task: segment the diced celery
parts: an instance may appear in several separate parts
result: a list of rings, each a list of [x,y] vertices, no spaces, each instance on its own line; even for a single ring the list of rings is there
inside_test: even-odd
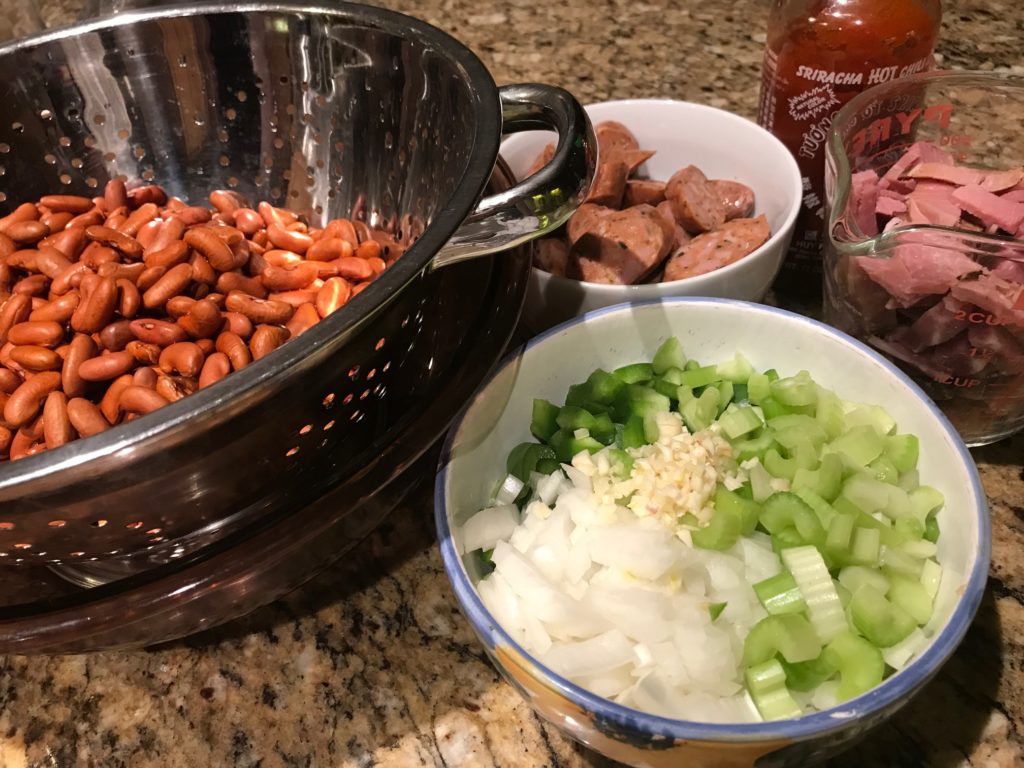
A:
[[[688,386],[682,385],[677,388],[675,398],[677,401],[677,410],[681,411],[682,407],[688,402],[696,398],[692,388]]]
[[[942,568],[935,560],[929,559],[923,563],[920,581],[924,587],[929,597],[934,601],[936,595],[938,591],[942,573]]]
[[[854,515],[838,514],[833,517],[829,526],[825,541],[824,549],[833,559],[841,561],[845,560],[851,548],[855,519]]]
[[[889,578],[890,588],[887,596],[890,601],[908,613],[919,626],[927,623],[932,613],[932,598],[920,580],[911,579],[895,575]]]
[[[772,495],[763,503],[760,514],[760,523],[770,533],[776,533],[788,527],[795,527],[805,543],[819,546],[825,542],[825,531],[814,511],[798,495],[788,492],[780,492]]]
[[[684,371],[696,370],[702,367],[697,360],[689,359],[684,367]]]
[[[774,493],[771,485],[772,478],[759,461],[748,469],[748,474],[750,478],[752,495],[754,501],[760,503],[764,501]]]
[[[622,434],[622,448],[636,448],[648,444],[646,436],[644,420],[643,416],[635,415],[629,417],[624,424]]]
[[[846,620],[841,603],[822,555],[814,546],[804,546],[782,550],[780,554],[784,564],[793,576],[808,606],[808,616],[818,636],[827,643],[847,628]]]
[[[823,651],[822,658],[839,672],[840,684],[837,690],[837,699],[842,702],[864,693],[878,685],[883,679],[885,667],[881,652],[868,641],[848,631],[844,631],[829,642]]]
[[[786,687],[786,675],[779,661],[772,659],[755,666],[745,669],[745,681],[747,689],[760,715],[765,721],[787,719],[797,717],[802,714],[802,710],[794,700]]]
[[[833,392],[819,387],[815,418],[830,441],[840,436],[846,427],[842,400]]]
[[[791,664],[783,660],[779,662],[785,671],[787,688],[798,691],[811,691],[836,674],[836,669],[820,656],[816,659]]]
[[[741,533],[745,536],[750,535],[755,529],[759,520],[760,506],[753,501],[742,498],[738,493],[729,490],[724,486],[719,484],[716,489],[714,497],[714,508],[716,513],[720,510],[726,510],[731,514],[738,515],[741,521]]]
[[[648,383],[655,391],[667,397],[671,400],[675,400],[679,389],[678,385],[661,378],[656,378]]]
[[[744,527],[744,520],[743,515],[738,508],[725,503],[722,507],[716,507],[708,524],[695,530],[691,534],[693,545],[699,548],[719,551],[728,549],[733,546],[743,533]]]
[[[882,454],[884,445],[882,436],[872,427],[868,425],[863,425],[851,428],[828,444],[826,451],[844,454],[851,461],[855,464],[864,467],[868,465]]]
[[[876,405],[847,403],[847,412],[845,418],[848,427],[868,426],[874,428],[879,435],[890,435],[894,430],[896,425],[893,419],[884,408]]]
[[[930,514],[941,507],[944,503],[944,498],[942,494],[931,486],[924,485],[910,491],[908,495],[913,513],[920,520],[925,521]]]
[[[838,580],[852,593],[856,593],[864,584],[872,586],[875,590],[884,595],[889,591],[889,581],[885,576],[875,569],[861,566],[847,566],[839,571]]]
[[[937,544],[923,539],[905,541],[898,547],[900,551],[917,559],[924,560],[933,557],[937,554]]]
[[[653,366],[649,363],[634,363],[616,369],[612,372],[614,376],[618,378],[627,384],[638,384],[650,381],[654,376]]]
[[[682,377],[683,369],[674,367],[668,369],[662,374],[660,374],[659,378],[678,387],[678,386],[682,384]],[[674,400],[677,395],[673,395]]]
[[[773,552],[780,555],[783,550],[805,546],[806,542],[794,526],[791,526],[780,530],[771,536]]]
[[[607,453],[612,472],[614,476],[620,479],[625,479],[630,475],[634,463],[634,459],[627,451],[617,448],[608,448]]]
[[[735,383],[745,383],[754,372],[753,368],[749,361],[740,353],[736,353],[732,360],[723,362],[717,365],[717,370],[720,376],[725,380]]]
[[[717,416],[718,403],[720,398],[720,392],[715,387],[708,387],[701,393],[700,397],[685,404],[680,411],[682,417],[688,429],[693,433],[706,428],[714,421]]]
[[[881,545],[881,530],[877,528],[870,528],[858,526],[853,531],[851,547],[847,560],[851,565],[868,566],[876,566],[879,561]]]
[[[652,444],[658,441],[660,437],[660,428],[656,413],[646,413],[643,418],[645,439],[647,443]]]
[[[765,452],[763,459],[763,464],[765,468],[772,476],[792,481],[798,468],[796,459],[784,459],[776,449],[772,448]]]
[[[653,372],[657,375],[661,375],[671,368],[683,369],[687,361],[681,343],[677,337],[671,336],[664,341],[655,353],[652,363]]]
[[[836,454],[826,454],[821,457],[820,465],[814,470],[798,468],[794,474],[792,486],[795,493],[803,489],[807,489],[823,499],[829,502],[835,499],[841,489],[842,475],[842,461]]]
[[[914,619],[906,610],[890,601],[886,596],[869,584],[863,584],[854,593],[849,606],[850,617],[856,629],[869,641],[877,647],[889,647],[899,642],[912,632],[916,625]]]
[[[823,527],[827,529],[833,519],[837,513],[826,500],[812,491],[806,488],[799,488],[793,490],[815,513],[818,517]]]
[[[753,626],[745,639],[743,656],[744,664],[748,666],[757,665],[779,654],[788,662],[793,663],[810,660],[818,657],[821,652],[822,644],[810,622],[801,614],[770,615]]]
[[[805,414],[789,413],[776,416],[769,422],[769,426],[779,435],[790,433],[796,438],[808,441],[820,448],[827,440],[826,433],[814,418]],[[789,445],[786,441],[782,444]]]
[[[900,474],[897,485],[908,493],[919,486],[919,474],[916,469],[912,469]]]
[[[852,476],[845,481],[839,496],[848,500],[859,510],[869,514],[886,508],[890,498],[889,490],[891,486],[871,478],[864,474],[858,474]]]
[[[894,573],[916,579],[920,578],[923,566],[923,560],[915,558],[898,548],[882,545],[879,561],[882,567]]]
[[[739,461],[745,461],[751,458],[757,458],[763,462],[763,458],[768,450],[774,445],[774,436],[768,429],[757,436],[749,439],[737,442],[733,446],[734,450],[734,454]]]
[[[833,578],[833,585],[840,599],[840,602],[845,611],[852,597],[852,593],[843,585],[837,580]]]
[[[725,412],[718,421],[728,438],[732,440],[748,434],[762,426],[761,420],[750,406],[741,406]]]
[[[904,535],[910,541],[919,540],[923,538],[925,531],[925,523],[912,516],[905,516],[894,521],[893,526],[894,530]]]
[[[683,384],[694,388],[706,386],[721,380],[721,376],[718,374],[716,366],[705,366],[690,370],[684,370],[682,375],[683,379]]]
[[[928,638],[920,629],[915,628],[904,640],[888,648],[881,649],[882,655],[887,665],[897,671],[903,668],[927,646]]]
[[[772,397],[766,397],[758,403],[766,419],[769,419],[790,413],[790,409],[780,403]]]
[[[933,516],[929,516],[925,524],[925,531],[922,539],[933,542],[937,542],[940,533],[937,519]]]
[[[650,387],[638,384],[628,384],[616,395],[613,407],[613,415],[617,421],[623,422],[631,416],[636,415],[643,416],[649,413],[666,412],[670,410],[671,402],[669,398],[657,392]]]
[[[778,574],[753,585],[754,591],[765,610],[771,615],[778,615],[796,613],[803,613],[806,609],[806,604],[791,574],[783,570]]]
[[[897,484],[899,479],[899,472],[893,463],[883,454],[868,465],[868,474],[875,479],[888,484]]]
[[[734,392],[734,385],[729,381],[720,381],[715,385],[720,395],[719,399],[718,412],[719,416],[732,401]]]
[[[811,406],[817,402],[818,387],[807,371],[801,371],[794,376],[778,380],[771,384],[771,391],[772,397],[784,406]]]
[[[758,373],[754,373],[747,379],[747,394],[750,401],[755,404],[759,404],[764,400],[770,397],[770,381],[766,375]]]
[[[727,602],[716,602],[708,604],[709,615],[712,622],[714,622],[721,614],[727,606]]]
[[[885,454],[900,473],[906,473],[916,468],[919,455],[919,440],[914,434],[897,434],[886,436],[885,441]]]
[[[610,405],[620,390],[625,386],[622,379],[602,369],[597,369],[591,374],[586,383],[590,390],[592,400],[605,405]]]
[[[531,433],[539,440],[547,442],[558,429],[557,418],[560,409],[552,403],[543,399],[534,399],[533,404],[531,427]]]
[[[778,381],[780,377],[777,371],[774,368],[764,371],[764,374],[767,378],[769,382],[773,382]]]
[[[734,403],[749,403],[748,391],[746,383],[734,383],[733,386],[734,391],[733,400]]]

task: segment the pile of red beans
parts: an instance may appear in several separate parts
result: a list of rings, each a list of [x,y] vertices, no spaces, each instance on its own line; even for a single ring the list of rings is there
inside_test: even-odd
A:
[[[402,249],[388,233],[370,229],[362,222],[335,218],[321,229],[308,226],[295,214],[263,202],[254,209],[240,194],[223,189],[209,195],[211,207],[191,206],[153,185],[128,191],[121,180],[109,181],[101,198],[48,194],[35,203],[23,203],[0,222],[0,460],[21,458],[96,433],[155,410],[214,383],[273,351],[342,306],[398,257]]]

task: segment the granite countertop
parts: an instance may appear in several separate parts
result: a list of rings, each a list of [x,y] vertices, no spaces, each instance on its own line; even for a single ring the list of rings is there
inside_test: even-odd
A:
[[[223,627],[153,649],[51,658],[0,657],[0,766],[483,766],[604,766],[609,764],[541,723],[493,670],[457,609],[434,542],[429,492],[425,485],[354,554],[283,600]],[[561,3],[484,0],[391,0],[388,4],[427,19],[465,41],[478,52],[499,82],[540,81],[565,86],[585,101],[628,96],[662,96],[701,101],[752,116],[755,108],[767,0],[633,2],[628,0],[571,0]],[[1011,766],[1024,764],[1024,471],[1024,437],[975,451],[993,514],[993,564],[988,590],[977,619],[957,654],[919,697],[836,766]],[[1012,0],[947,0],[941,52],[944,66],[1024,71],[1019,53],[1024,7]],[[75,11],[76,0],[43,2],[44,16],[52,23]]]

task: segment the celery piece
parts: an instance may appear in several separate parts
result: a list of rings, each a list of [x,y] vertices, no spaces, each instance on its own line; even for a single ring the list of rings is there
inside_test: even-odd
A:
[[[682,376],[684,385],[694,388],[706,386],[720,381],[721,377],[717,372],[716,366],[705,366],[690,370],[684,370]]]
[[[774,491],[771,486],[772,477],[764,468],[759,460],[757,463],[752,465],[748,470],[751,485],[752,497],[754,501],[760,503],[764,501],[774,493]]]
[[[819,550],[814,545],[783,549],[780,555],[785,566],[793,576],[808,606],[808,616],[818,635],[824,642],[829,642],[847,627],[845,616],[826,564]]]
[[[748,406],[741,406],[725,413],[718,421],[728,438],[734,440],[758,429],[762,426],[762,422],[753,409]]]
[[[893,418],[880,406],[868,404],[848,404],[845,418],[848,428],[866,426],[873,428],[878,434],[883,436],[891,434],[895,429],[896,424]]]
[[[779,661],[786,675],[786,684],[789,689],[797,691],[811,691],[836,674],[836,669],[820,655],[818,658],[803,662],[789,663],[784,660]]]
[[[727,606],[727,602],[716,602],[708,604],[709,615],[712,622],[714,622],[721,614]]]
[[[836,579],[833,579],[833,585],[839,597],[841,605],[842,605],[845,611],[852,597],[852,592]]]
[[[677,386],[682,385],[682,376],[683,370],[680,368],[674,368],[669,368],[669,369],[658,377],[662,380]]]
[[[709,387],[701,393],[700,397],[690,401],[681,408],[680,412],[687,427],[692,434],[710,426],[717,416],[720,393],[715,387]]]
[[[762,461],[765,468],[773,477],[785,479],[789,481],[793,480],[798,467],[796,459],[789,459],[783,458],[779,452],[774,448],[770,448],[765,453]]]
[[[796,492],[806,489],[812,492],[826,501],[833,501],[840,492],[842,480],[842,463],[840,457],[834,454],[824,454],[818,468],[813,470],[800,467],[795,471],[791,488]]]
[[[905,536],[910,541],[922,540],[925,532],[925,523],[912,516],[905,516],[894,521],[893,526],[895,531]]]
[[[776,369],[772,368],[773,369],[768,369],[763,373],[767,378],[769,382],[774,382],[779,380],[780,376]]]
[[[746,383],[751,375],[754,373],[754,369],[748,360],[740,353],[736,353],[732,360],[722,362],[717,365],[717,371],[721,378],[732,383]]]
[[[616,377],[627,384],[638,384],[650,381],[654,376],[653,366],[649,363],[635,363],[617,368],[611,373]]]
[[[846,428],[843,405],[842,401],[834,392],[819,387],[818,398],[815,415],[816,420],[829,440],[833,440],[841,435]]]
[[[556,418],[556,422],[558,427],[565,430],[572,431],[579,429],[584,429],[591,430],[595,423],[595,417],[589,412],[582,408],[574,406],[565,406],[560,409]]]
[[[560,409],[552,403],[543,399],[534,399],[533,404],[531,426],[531,433],[539,440],[547,442],[558,429],[557,418]]]
[[[747,379],[747,395],[751,403],[758,404],[770,397],[770,381],[766,375],[758,373],[754,373]]]
[[[881,529],[858,526],[853,531],[850,551],[846,559],[851,565],[864,566],[877,566],[880,554]]]
[[[804,543],[819,546],[825,542],[825,531],[814,511],[796,494],[788,492],[780,492],[772,495],[762,505],[760,516],[760,523],[768,532],[773,534],[791,526],[796,528]]]
[[[868,641],[848,631],[844,631],[829,642],[822,653],[822,659],[836,669],[840,677],[840,684],[837,690],[838,701],[844,701],[865,693],[881,683],[884,675],[885,665],[881,652]]]
[[[683,369],[687,361],[681,343],[677,337],[671,336],[666,339],[656,351],[652,361],[653,374],[661,375],[671,368]]]
[[[893,573],[913,578],[919,579],[923,568],[923,560],[915,558],[898,548],[882,545],[879,560],[882,567]]]
[[[899,642],[912,632],[916,625],[913,617],[905,610],[891,601],[882,593],[869,584],[862,584],[854,594],[849,606],[850,616],[854,626],[867,640],[877,647],[889,647]],[[891,584],[889,595],[894,592]]]
[[[899,476],[898,470],[888,457],[883,454],[868,465],[868,475],[881,482],[894,485],[898,484]]]
[[[729,381],[721,381],[716,384],[716,388],[719,392],[719,396],[718,415],[720,416],[728,405],[733,401],[734,385]]]
[[[766,419],[771,419],[792,412],[772,397],[766,397],[758,403]]]
[[[930,514],[941,508],[944,503],[944,496],[937,490],[930,486],[924,485],[910,491],[908,495],[912,511],[915,516],[923,522],[927,519]]]
[[[748,403],[749,401],[747,385],[746,383],[734,383],[733,386],[734,391],[733,400],[734,403]]]
[[[660,427],[658,423],[657,414],[653,413],[646,413],[643,418],[645,438],[648,444],[652,444],[658,441],[660,437]]]
[[[667,397],[674,401],[677,397],[679,386],[664,379],[657,377],[648,384],[657,392]]]
[[[899,550],[915,559],[924,560],[936,556],[938,548],[936,544],[923,539],[908,540],[898,547]]]
[[[745,669],[745,681],[747,689],[761,717],[766,721],[795,718],[802,714],[802,710],[792,697],[786,686],[786,675],[779,661],[772,658],[762,663]]]
[[[885,441],[885,454],[900,473],[908,472],[916,468],[919,455],[919,440],[914,434],[897,434],[886,436]]]
[[[855,526],[855,516],[846,514],[836,514],[829,526],[825,540],[824,550],[836,560],[845,560],[851,548],[853,531]]]
[[[612,447],[607,449],[607,456],[613,475],[620,479],[625,479],[630,475],[634,462],[633,457],[626,451],[622,449]]]
[[[688,402],[696,398],[692,388],[681,384],[677,389],[675,397],[677,401],[677,410],[681,411],[683,406]]]
[[[753,585],[754,591],[765,610],[771,615],[802,613],[806,610],[806,604],[791,574],[783,570],[778,574]]]
[[[788,413],[776,416],[769,422],[769,426],[779,434],[790,433],[804,440],[808,440],[817,447],[821,446],[828,440],[825,432],[814,418],[805,414],[793,413]]]
[[[618,393],[625,385],[622,379],[602,369],[597,369],[591,374],[586,383],[590,390],[592,400],[605,405],[610,405]]]
[[[648,444],[645,428],[644,417],[639,415],[635,415],[627,418],[622,430],[622,448],[636,448]]]
[[[737,442],[733,445],[734,455],[740,462],[745,461],[751,458],[758,458],[763,463],[763,459],[767,452],[774,444],[774,437],[769,430],[764,430],[761,434],[749,439]]]
[[[657,392],[650,387],[638,384],[626,384],[615,397],[612,414],[614,419],[624,423],[630,417],[636,415],[643,416],[649,413],[666,412],[670,410],[671,402],[669,398]]]
[[[890,486],[863,474],[858,474],[850,477],[843,484],[839,497],[847,499],[859,510],[869,514],[886,508],[890,500]]]
[[[912,469],[905,472],[901,472],[897,483],[899,487],[908,492],[908,493],[920,485],[919,478],[919,474],[916,469]]]
[[[744,525],[743,516],[738,510],[729,505],[724,505],[720,508],[716,507],[708,524],[693,531],[691,535],[693,545],[699,548],[719,551],[728,549],[734,545],[743,533]]]
[[[918,625],[924,625],[930,618],[933,610],[932,599],[927,590],[919,579],[911,579],[902,576],[894,575],[889,578],[890,588],[887,597],[895,605],[899,607],[909,614]]]
[[[818,657],[822,649],[822,644],[811,624],[802,614],[789,614],[768,616],[753,626],[744,641],[743,661],[746,666],[754,666],[781,654],[786,661],[793,663],[810,660]]]
[[[868,584],[884,595],[888,592],[890,584],[888,579],[876,569],[860,566],[846,566],[839,571],[838,580],[852,593],[856,593],[861,586]]]
[[[922,538],[926,540],[934,543],[938,540],[940,533],[938,522],[934,516],[929,516],[925,523],[925,531]]]
[[[771,396],[784,406],[811,406],[817,402],[818,389],[817,385],[811,378],[807,371],[801,371],[794,376],[780,379],[771,384]]]
[[[915,628],[904,640],[888,648],[882,649],[883,658],[886,664],[897,671],[903,668],[928,645],[928,638],[920,629]]]
[[[827,529],[831,523],[832,519],[838,514],[826,500],[808,488],[796,487],[795,482],[793,492],[805,502],[815,513],[818,517],[823,527]]]
[[[714,497],[714,507],[715,511],[726,510],[731,514],[738,515],[741,521],[741,534],[748,537],[755,529],[759,520],[760,506],[753,501],[743,498],[737,493],[729,490],[723,485],[719,484],[716,489]]]
[[[691,359],[686,362],[684,367],[684,371],[696,370],[702,367],[700,363],[696,360]]]
[[[806,542],[794,526],[780,530],[771,536],[773,552],[780,555],[783,550],[792,548],[805,546]]]
[[[854,464],[863,467],[867,466],[882,454],[884,446],[883,438],[874,428],[868,425],[862,425],[851,428],[828,444],[826,451],[845,454]]]
[[[942,567],[934,560],[930,559],[923,562],[922,571],[919,581],[924,587],[929,597],[934,601],[936,594],[937,594],[942,574]]]

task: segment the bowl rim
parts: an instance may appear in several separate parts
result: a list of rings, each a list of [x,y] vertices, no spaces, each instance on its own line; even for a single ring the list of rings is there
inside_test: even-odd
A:
[[[776,136],[753,120],[728,110],[697,102],[667,98],[632,98],[600,101],[584,104],[584,110],[588,112],[592,107],[607,108],[631,108],[648,105],[677,108],[714,115],[723,120],[752,129],[756,133],[762,134],[776,148],[788,167],[793,200],[787,211],[782,225],[773,232],[765,243],[737,261],[707,273],[665,282],[616,285],[593,283],[555,275],[533,266],[531,270],[557,283],[579,284],[598,295],[611,296],[620,295],[623,301],[646,299],[645,293],[654,296],[666,291],[705,286],[741,270],[746,263],[761,257],[771,250],[780,246],[782,240],[790,236],[800,211],[803,194],[802,174],[792,153]],[[509,142],[525,141],[520,134],[511,134],[502,143],[502,151]],[[639,294],[633,297],[624,294]]]
[[[501,641],[531,663],[535,678],[601,720],[682,741],[697,740],[708,742],[753,742],[784,739],[798,741],[842,730],[854,722],[904,705],[918,689],[933,677],[957,648],[969,628],[983,596],[991,559],[991,525],[986,498],[974,460],[962,439],[939,408],[906,374],[872,348],[823,322],[783,309],[739,300],[699,297],[670,297],[659,301],[631,302],[600,308],[562,323],[534,337],[507,355],[478,389],[453,422],[442,447],[434,489],[435,522],[443,564],[462,611],[479,635],[495,633]],[[877,362],[919,399],[937,421],[971,479],[970,488],[978,530],[978,554],[963,591],[945,626],[925,653],[911,662],[908,666],[868,692],[831,709],[788,720],[731,724],[707,723],[663,717],[627,707],[590,692],[546,667],[514,640],[491,615],[483,603],[464,568],[452,538],[446,501],[446,488],[452,448],[467,415],[496,377],[531,349],[557,335],[600,316],[629,312],[646,305],[704,305],[725,306],[767,315],[779,315],[829,336]]]

